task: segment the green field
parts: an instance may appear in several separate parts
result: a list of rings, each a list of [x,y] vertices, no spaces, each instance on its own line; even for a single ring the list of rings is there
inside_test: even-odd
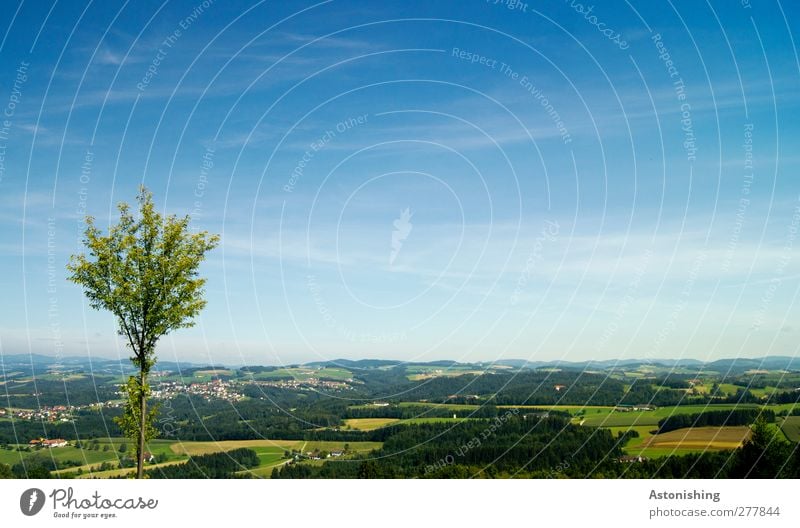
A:
[[[679,455],[694,452],[725,450],[731,450],[740,447],[750,434],[750,428],[746,426],[727,426],[723,427],[701,427],[680,429],[661,434],[648,436],[636,447],[625,448],[629,453],[653,458],[668,455]]]
[[[787,416],[781,424],[781,429],[788,440],[796,443],[800,442],[800,416]]]
[[[419,418],[406,419],[401,421],[402,424],[413,424],[436,423],[455,423],[466,420],[469,420],[469,418],[463,418],[441,417],[435,417],[427,418],[423,417]]]
[[[580,423],[585,426],[602,427],[614,427],[638,425],[657,425],[660,420],[670,416],[681,414],[693,414],[711,411],[729,410],[747,408],[760,408],[758,404],[715,404],[713,405],[694,405],[663,407],[650,411],[616,411],[612,409],[599,412],[587,412]],[[769,408],[776,410],[778,406],[770,406]]]
[[[296,450],[304,454],[319,451],[344,451],[346,443],[349,455],[367,452],[380,448],[382,444],[378,442],[305,441],[301,440],[261,440],[202,442],[176,442],[172,440],[153,440],[148,445],[148,450],[155,455],[163,454],[168,457],[168,461],[157,464],[148,464],[146,468],[154,468],[183,462],[191,455],[200,455],[226,451],[244,447],[254,450],[259,458],[259,466],[239,473],[249,473],[255,477],[269,478],[273,468],[287,462],[284,456],[287,451]],[[86,463],[78,467],[67,468],[53,472],[54,476],[72,476],[80,478],[107,478],[127,475],[134,472],[135,468],[116,468],[99,471],[100,463],[107,462],[113,464],[118,464],[118,456],[115,451],[102,452],[102,446],[106,444],[118,446],[127,440],[114,438],[100,441],[101,451],[82,450],[72,447],[57,448],[51,450],[58,460],[78,460]],[[20,454],[27,456],[33,454],[0,450],[0,454],[11,453],[17,456],[15,460],[3,463],[17,463]],[[76,455],[85,451],[88,455],[86,459],[81,459]],[[82,469],[83,475],[77,475],[78,469]],[[322,461],[304,461],[303,464]]]
[[[448,367],[436,366],[421,366],[411,366],[407,367],[407,378],[412,381],[417,381],[442,377],[455,377],[469,374],[478,375],[485,374],[487,371],[461,366]]]
[[[74,447],[74,442],[65,447],[32,449],[31,451],[21,451],[0,449],[0,463],[12,465],[18,463],[23,459],[37,454],[51,457],[57,462],[71,461],[79,463],[76,467],[62,469],[55,472],[57,474],[76,472],[79,468],[86,472],[104,462],[115,464],[119,462],[119,458],[125,455],[132,456],[133,446],[129,440],[119,439],[104,439],[99,441],[99,450],[88,449],[88,441],[85,448]],[[155,440],[148,445],[148,450],[154,454],[164,453],[176,458],[169,450],[169,446],[173,441]],[[123,454],[118,453],[119,446],[123,443],[128,443],[129,450]],[[106,451],[102,450],[106,445],[110,449]]]
[[[369,431],[387,426],[399,422],[399,419],[389,418],[356,418],[354,419],[349,419],[345,420],[345,423],[348,428],[364,431]]]
[[[305,381],[311,378],[321,379],[322,378],[341,381],[352,379],[352,373],[346,369],[334,367],[328,367],[326,368],[287,368],[277,369],[273,371],[261,372],[254,374],[253,378],[257,380],[268,380],[286,378],[291,378],[300,381]]]
[[[349,444],[350,452],[359,452],[368,451],[379,448],[382,444],[378,442],[358,442],[324,441],[284,440],[234,440],[232,441],[206,442],[173,442],[169,447],[172,453],[183,455],[195,455],[226,451],[239,448],[248,448],[256,450],[263,448],[278,449],[282,451],[295,449],[305,452],[319,450],[331,451],[336,450],[343,450],[345,444]]]

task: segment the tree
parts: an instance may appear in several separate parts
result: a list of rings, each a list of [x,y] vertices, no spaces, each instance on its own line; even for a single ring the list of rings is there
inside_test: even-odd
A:
[[[733,478],[777,478],[786,477],[791,468],[789,463],[792,453],[792,446],[784,440],[783,435],[777,427],[771,426],[763,416],[759,416],[751,428],[752,432],[750,437],[738,451],[737,462],[733,470]]]
[[[117,318],[119,334],[124,337],[133,353],[131,360],[138,371],[124,386],[127,396],[125,411],[117,423],[136,444],[137,478],[143,478],[145,443],[155,430],[153,423],[155,408],[148,412],[147,399],[150,393],[148,375],[156,360],[155,349],[159,339],[174,330],[193,326],[193,320],[207,303],[203,298],[205,279],[199,276],[198,269],[206,254],[218,244],[220,237],[203,232],[190,233],[189,217],[163,216],[155,210],[151,193],[142,186],[137,197],[140,212],[136,218],[127,203],[119,203],[119,222],[109,228],[108,235],[103,235],[92,217],[87,217],[83,242],[88,254],[73,255],[67,267],[70,281],[82,286],[92,308],[110,311]]]

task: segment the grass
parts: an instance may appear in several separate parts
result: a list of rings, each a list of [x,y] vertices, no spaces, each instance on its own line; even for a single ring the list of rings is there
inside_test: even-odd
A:
[[[486,373],[486,371],[473,370],[439,369],[426,372],[421,372],[409,374],[406,377],[411,381],[419,381],[443,377],[455,377],[472,374],[473,375],[481,375]]]
[[[389,418],[356,418],[354,419],[349,419],[345,420],[345,423],[348,428],[363,431],[369,431],[377,429],[399,422],[399,419]]]
[[[344,451],[344,446],[348,443],[348,453],[353,454],[367,452],[380,448],[383,443],[377,442],[306,441],[300,440],[252,440],[209,442],[176,442],[169,440],[155,440],[149,444],[148,449],[155,454],[162,452],[167,454],[173,459],[159,464],[146,465],[146,470],[185,462],[190,455],[199,455],[222,452],[244,447],[255,451],[259,459],[259,465],[255,468],[238,472],[242,474],[248,473],[255,477],[269,478],[273,468],[286,463],[285,452],[294,449],[306,454],[315,451]],[[80,478],[109,478],[129,475],[136,468],[115,468],[98,472],[100,463],[106,461],[114,463],[118,460],[114,458],[80,466],[84,473],[80,476],[76,475],[78,467],[61,470],[54,472],[55,476],[71,475]],[[125,441],[124,439],[112,439],[116,444]],[[106,452],[112,456],[114,452]]]
[[[281,454],[286,450],[296,449],[305,452],[320,450],[332,451],[337,450],[343,450],[345,444],[349,444],[351,452],[371,451],[380,447],[383,443],[377,442],[357,442],[323,441],[283,440],[236,440],[232,441],[206,442],[175,442],[170,447],[172,454],[185,455],[197,455],[227,451],[239,448],[248,448],[265,453],[270,452],[269,448],[279,450]]]
[[[346,369],[333,367],[319,369],[311,368],[284,368],[266,372],[260,372],[252,376],[257,380],[269,380],[274,379],[289,378],[301,381],[305,381],[311,378],[322,379],[328,379],[342,381],[352,378],[352,373]]]
[[[738,448],[751,434],[750,428],[746,426],[725,426],[721,427],[701,427],[680,429],[660,434],[647,436],[637,445],[626,446],[626,451],[631,454],[652,457],[683,454],[701,451],[712,451],[734,449]]]
[[[614,408],[610,406],[563,405],[501,405],[497,408],[510,408],[546,410],[552,410],[568,412],[574,414],[583,411],[587,414],[594,412],[610,411]],[[422,402],[402,402],[397,405],[403,407],[412,407],[416,406],[431,407],[442,409],[455,410],[476,410],[486,405],[470,404],[453,404]],[[371,405],[360,405],[354,407],[363,408],[376,408]]]
[[[787,416],[781,424],[781,429],[788,440],[796,443],[800,442],[800,416]]]
[[[611,409],[605,412],[587,413],[583,422],[583,426],[609,427],[657,425],[660,420],[670,416],[682,414],[693,414],[711,411],[720,411],[748,408],[759,408],[758,404],[711,404],[709,405],[691,405],[663,407],[650,411],[615,411]]]
[[[48,456],[57,461],[62,462],[70,460],[80,462],[84,464],[100,463],[106,461],[117,461],[119,456],[114,450],[102,451],[102,445],[100,450],[81,449],[71,446],[65,446],[67,447],[34,449],[29,452],[12,450],[0,450],[0,463],[12,465],[20,462],[23,458],[27,458],[35,454]]]
[[[195,372],[195,377],[211,377],[228,376],[232,376],[235,374],[234,371],[227,369],[211,369],[207,370],[199,370]]]
[[[102,471],[86,472],[81,475],[76,476],[75,478],[85,479],[96,478],[110,478],[124,476],[134,473],[136,470],[135,466],[130,468],[120,468]],[[187,459],[183,458],[162,463],[146,465],[145,470],[150,469],[178,464],[183,462]]]
[[[403,424],[413,424],[436,423],[455,423],[466,420],[469,420],[469,418],[462,418],[440,417],[431,417],[429,418],[415,418],[403,420],[402,421]]]
[[[626,453],[630,454],[635,450],[641,447],[643,443],[653,436],[655,429],[653,426],[643,426],[638,426],[609,427],[609,428],[614,436],[632,430],[636,431],[639,435],[638,437],[630,439],[624,447]]]

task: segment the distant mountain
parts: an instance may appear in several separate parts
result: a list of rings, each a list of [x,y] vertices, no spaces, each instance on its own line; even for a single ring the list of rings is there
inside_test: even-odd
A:
[[[396,366],[402,364],[403,362],[396,360],[363,359],[361,360],[335,359],[337,360],[321,361],[306,363],[305,366],[312,367],[338,367],[348,369],[368,369],[392,366]]]
[[[66,356],[61,358],[37,354],[2,354],[0,358],[0,371],[10,372],[15,371],[21,371],[26,374],[38,374],[53,371],[67,372],[76,371],[92,372],[98,374],[122,375],[133,372],[134,368],[128,359],[114,359],[98,357]],[[159,361],[154,369],[175,371],[196,368],[197,365],[186,362]]]
[[[343,359],[310,362],[302,365],[256,366],[242,367],[251,369],[278,368],[303,366],[313,368],[338,367],[350,370],[366,370],[399,366],[450,368],[456,367],[481,369],[496,366],[524,369],[557,368],[563,369],[608,371],[616,369],[629,370],[644,366],[659,367],[665,369],[679,368],[733,374],[738,374],[751,370],[800,370],[800,357],[784,356],[769,356],[761,358],[729,358],[705,362],[694,359],[652,359],[596,360],[580,361],[507,359],[490,362],[462,363],[451,360],[441,360],[425,362],[407,362],[398,360],[370,359],[353,360]],[[86,372],[117,375],[133,372],[133,367],[127,359],[115,359],[96,357],[69,356],[60,358],[37,354],[5,354],[0,357],[0,368],[6,372],[43,373],[55,370],[65,372],[80,370]],[[155,370],[176,372],[233,368],[241,367],[207,366],[188,362],[158,361]]]
[[[605,370],[615,368],[629,368],[641,366],[651,365],[663,367],[687,367],[691,368],[698,367],[705,365],[702,361],[691,359],[682,359],[678,360],[660,359],[647,360],[639,359],[611,360],[592,360],[579,362],[575,362],[562,360],[540,361],[536,361],[517,359],[510,359],[508,360],[501,360],[491,363],[483,363],[483,365],[488,365],[492,364],[517,368],[549,368],[547,367],[559,368],[601,370]]]
[[[800,369],[800,357],[782,356],[768,356],[761,358],[744,358],[722,359],[711,362],[705,365],[711,369],[720,372],[737,372],[751,370],[796,370]]]

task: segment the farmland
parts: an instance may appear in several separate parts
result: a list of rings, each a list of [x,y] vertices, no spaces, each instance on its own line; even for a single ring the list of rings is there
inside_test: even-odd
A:
[[[205,442],[177,442],[170,440],[153,440],[148,445],[148,451],[155,456],[161,455],[162,462],[146,465],[150,469],[183,462],[187,460],[189,456],[223,452],[245,447],[255,451],[259,459],[259,466],[247,471],[258,477],[268,477],[273,467],[286,462],[285,453],[294,451],[300,453],[346,451],[351,455],[368,452],[380,448],[381,442],[305,441],[299,440],[256,440]],[[134,471],[133,467],[119,468],[119,460],[126,455],[119,452],[120,445],[130,442],[120,438],[98,440],[98,449],[90,448],[79,448],[72,445],[66,447],[25,451],[16,450],[27,446],[11,445],[9,449],[0,449],[0,463],[12,465],[33,456],[47,456],[60,463],[69,462],[74,465],[53,471],[54,476],[88,478],[95,477],[106,478],[128,475]]]
[[[323,368],[299,368],[283,368],[255,373],[252,378],[258,380],[289,379],[304,381],[311,379],[329,379],[339,381],[343,381],[352,378],[352,373],[345,369],[333,367]]]
[[[788,440],[796,443],[800,441],[800,416],[787,416],[781,424],[781,429]]]
[[[346,427],[362,431],[369,431],[399,422],[399,419],[387,418],[356,418],[354,419],[349,419],[345,420]]]
[[[633,455],[641,455],[651,457],[655,457],[701,451],[708,451],[732,449],[739,447],[750,436],[750,429],[745,426],[736,426],[734,427],[700,427],[680,429],[666,433],[645,436],[637,445],[626,446],[626,451]]]
[[[797,406],[799,374],[770,371],[746,375],[741,368],[731,376],[649,365],[631,367],[594,365],[584,372],[554,366],[530,369],[486,367],[481,364],[395,364],[378,360],[340,361],[302,365],[231,367],[212,365],[160,369],[154,398],[159,414],[159,439],[149,442],[147,470],[165,468],[162,476],[196,478],[204,474],[182,464],[192,457],[209,461],[208,471],[227,466],[227,476],[356,478],[364,474],[379,478],[426,476],[426,466],[456,452],[455,468],[443,468],[436,476],[470,475],[487,467],[491,477],[550,475],[549,463],[579,452],[581,465],[572,458],[569,476],[620,475],[617,465],[633,455],[643,456],[625,469],[625,475],[653,476],[672,458],[704,456],[710,468],[726,457],[734,457],[751,429],[758,432],[757,411],[764,408],[770,429],[782,429],[781,439],[800,440],[800,419],[789,415]],[[63,478],[120,477],[132,474],[133,443],[123,440],[115,419],[122,411],[114,381],[123,379],[109,365],[98,379],[76,367],[67,381],[56,381],[53,369],[39,369],[34,375],[19,361],[6,404],[0,411],[0,463],[10,467],[14,476],[39,475],[44,471]],[[40,437],[67,439],[69,447],[43,449],[27,443]],[[693,466],[690,459],[671,463],[673,476]],[[65,390],[71,397],[83,395],[82,405],[64,405]],[[674,419],[658,427],[665,418],[701,414],[697,421]],[[103,389],[102,400],[89,391]],[[550,458],[535,455],[544,447]],[[31,389],[35,378],[38,394]]]

